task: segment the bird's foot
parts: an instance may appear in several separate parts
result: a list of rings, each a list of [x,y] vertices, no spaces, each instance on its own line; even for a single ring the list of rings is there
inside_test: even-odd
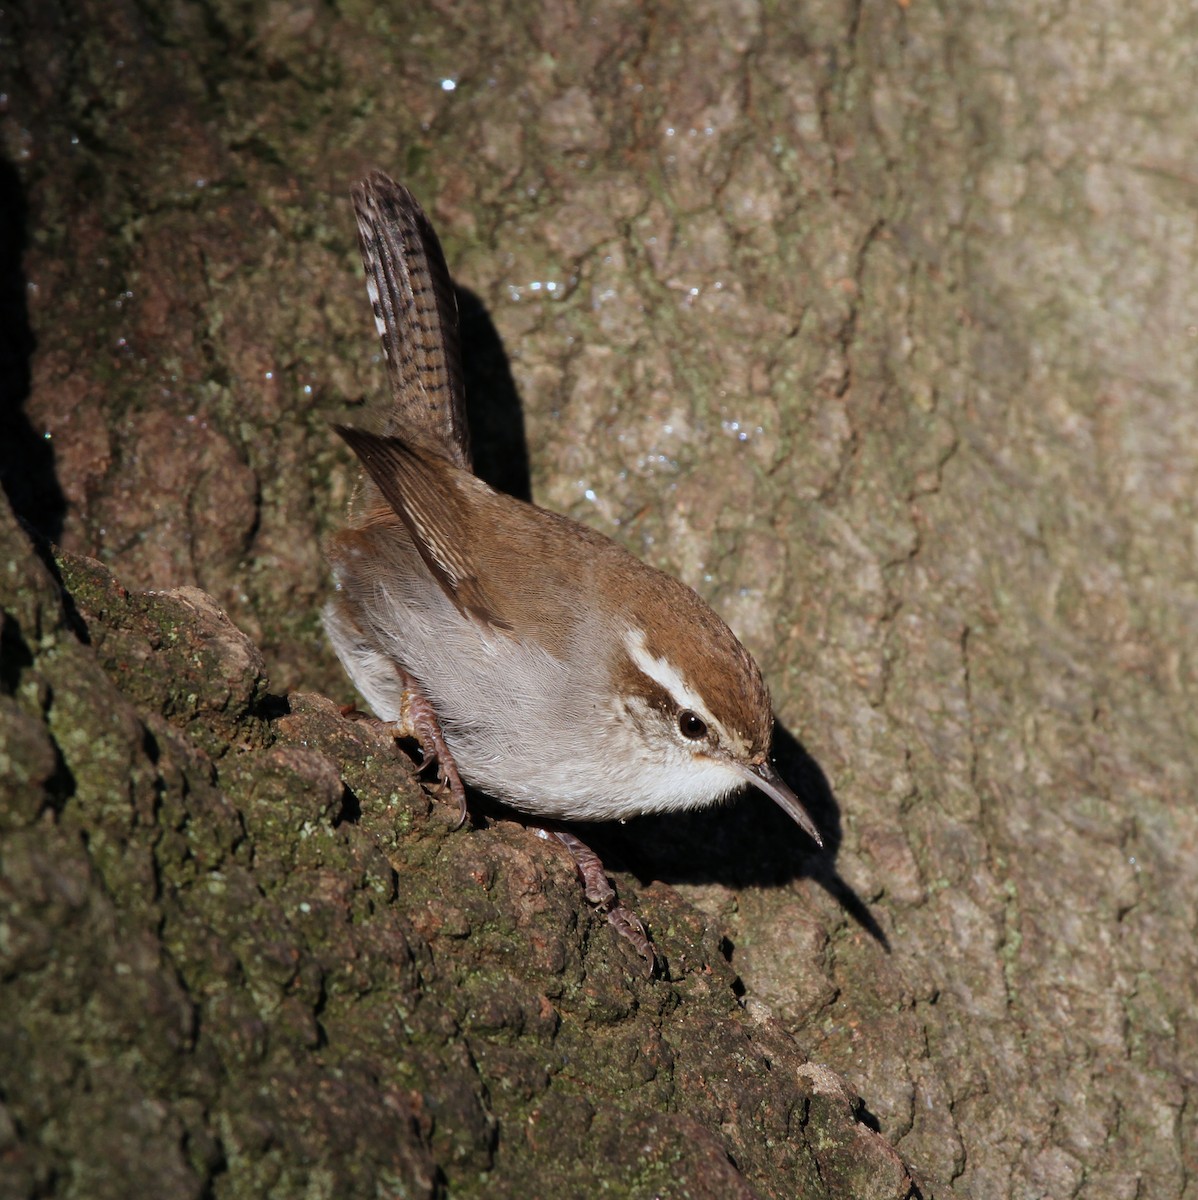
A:
[[[424,767],[434,760],[437,764],[438,776],[447,787],[452,798],[457,802],[459,814],[455,829],[460,829],[467,819],[467,805],[465,789],[453,756],[447,745],[434,707],[411,677],[404,674],[399,713],[394,719],[384,720],[362,712],[354,705],[342,706],[341,716],[354,720],[366,720],[382,726],[397,740],[414,740],[420,745]]]
[[[597,854],[574,834],[558,829],[540,831],[544,835],[553,836],[571,855],[589,903],[606,915],[608,921],[620,936],[630,942],[647,965],[648,974],[651,978],[657,969],[657,959],[652,942],[639,917],[621,903]]]

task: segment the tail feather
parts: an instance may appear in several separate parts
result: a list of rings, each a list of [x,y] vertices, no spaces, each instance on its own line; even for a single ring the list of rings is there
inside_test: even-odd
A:
[[[368,289],[392,387],[392,402],[383,428],[386,434],[398,433],[408,441],[430,447],[468,471],[471,467],[456,299],[444,256],[432,225],[411,192],[377,170],[353,189],[353,198]]]

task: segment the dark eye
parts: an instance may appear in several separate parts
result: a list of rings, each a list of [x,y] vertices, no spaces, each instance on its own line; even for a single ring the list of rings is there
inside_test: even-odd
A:
[[[697,740],[706,736],[708,731],[706,723],[696,714],[689,710],[683,710],[678,716],[678,726],[684,737],[693,740]]]

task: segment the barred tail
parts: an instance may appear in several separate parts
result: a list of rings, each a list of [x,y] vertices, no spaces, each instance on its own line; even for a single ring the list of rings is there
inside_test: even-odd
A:
[[[466,470],[471,469],[456,299],[444,256],[432,225],[411,192],[376,170],[352,192],[368,289],[392,387],[392,400],[383,431],[435,450]]]

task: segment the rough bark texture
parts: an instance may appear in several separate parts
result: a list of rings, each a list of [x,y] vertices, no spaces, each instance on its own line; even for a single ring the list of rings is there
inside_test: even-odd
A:
[[[0,520],[0,1196],[645,1196],[1198,1198],[1198,808],[1195,804],[1198,454],[1198,287],[1192,6],[918,4],[449,4],[49,0],[4,8],[0,126],[0,462],[12,506],[60,550],[39,549],[6,509]],[[671,965],[655,983],[583,903],[564,855],[497,813],[464,831],[371,725],[339,716],[349,692],[318,630],[322,536],[341,516],[354,472],[329,429],[383,389],[347,199],[350,183],[375,166],[406,180],[429,207],[461,286],[477,446],[484,473],[551,506],[592,522],[711,598],[762,661],[784,727],[783,772],[806,785],[831,847],[820,860],[765,802],[600,832],[600,843]]]

